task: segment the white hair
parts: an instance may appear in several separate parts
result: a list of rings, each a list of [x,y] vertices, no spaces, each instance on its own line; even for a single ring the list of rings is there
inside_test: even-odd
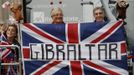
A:
[[[62,9],[58,7],[53,7],[55,8],[52,8],[51,12],[51,16],[55,15],[56,13],[60,11],[61,13],[62,11]]]

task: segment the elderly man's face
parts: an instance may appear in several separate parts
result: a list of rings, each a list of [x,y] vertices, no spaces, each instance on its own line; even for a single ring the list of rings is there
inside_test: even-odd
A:
[[[53,23],[58,24],[63,23],[63,15],[61,11],[57,11],[53,16],[52,14]]]

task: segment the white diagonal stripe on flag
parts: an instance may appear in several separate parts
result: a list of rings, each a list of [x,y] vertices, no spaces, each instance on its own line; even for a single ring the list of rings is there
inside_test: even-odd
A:
[[[104,67],[106,65],[101,66],[93,62],[93,61],[82,61],[89,66],[96,68],[95,70],[100,71],[100,72],[103,71],[103,72],[106,72],[107,74],[110,74],[110,75],[121,75],[118,72],[115,72]],[[99,60],[100,61],[100,60]],[[100,70],[101,70],[101,71]]]
[[[62,68],[67,66],[69,62],[67,61],[62,61],[62,62],[50,69],[41,75],[52,75],[56,72]]]
[[[108,63],[107,63],[103,61],[97,60],[92,60],[92,62],[98,65],[108,69],[115,72],[120,74],[121,75],[128,75],[128,72],[127,71],[123,69]]]
[[[109,30],[111,28],[115,25],[114,24],[118,23],[114,21],[110,21],[109,23],[96,32],[89,37],[82,41],[83,42],[91,42],[99,37]],[[113,30],[111,34],[109,34],[98,42],[96,43],[98,43],[104,40],[115,32],[122,24],[121,24],[117,27],[115,27],[117,28]]]
[[[30,30],[31,30],[36,33],[37,33],[41,36],[50,40],[51,40],[56,43],[63,43],[65,42],[52,35],[42,30],[31,23],[28,23],[23,25],[27,26]]]
[[[46,71],[40,74],[42,75],[52,75],[56,72],[62,68],[67,66],[69,62],[68,61],[64,61],[62,62],[61,62],[51,67],[50,69],[46,70],[44,70]],[[41,70],[47,66],[48,65],[52,63],[54,63],[54,61],[53,61],[48,64],[46,64],[42,66],[38,69],[29,75],[33,75],[37,74],[37,72]]]
[[[108,73],[104,71],[91,66],[84,63],[83,64],[88,67],[98,71],[107,75]]]
[[[31,27],[32,26],[38,30],[44,33],[45,34],[46,34],[52,38],[56,39],[62,42],[63,43],[65,42],[52,35],[42,30],[31,23]],[[51,39],[50,39],[48,40],[53,40]]]
[[[5,49],[7,50],[2,51],[2,59],[5,59],[11,52],[11,50],[9,49]]]
[[[47,42],[51,43],[55,43],[53,41],[46,38],[34,32],[28,28],[24,26],[23,27],[23,31],[24,31],[29,35],[41,41],[42,42],[47,43]]]

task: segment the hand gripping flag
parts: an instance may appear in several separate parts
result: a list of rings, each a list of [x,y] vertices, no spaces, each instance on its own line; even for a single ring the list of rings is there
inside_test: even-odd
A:
[[[128,75],[127,66],[126,51],[125,36],[122,24],[122,21],[118,20],[120,21],[112,22],[113,21],[109,22],[99,23],[95,22],[89,23],[69,23],[56,25],[54,24],[40,24],[24,23],[21,28],[22,34],[22,50],[24,59],[29,59],[31,58],[30,55],[31,50],[29,44],[32,43],[68,43],[68,44],[72,43],[76,44],[83,43],[102,43],[117,42],[121,42],[121,60],[69,60],[62,60],[58,61],[54,60],[50,61],[46,60],[25,60],[24,63],[24,69],[25,75]]]

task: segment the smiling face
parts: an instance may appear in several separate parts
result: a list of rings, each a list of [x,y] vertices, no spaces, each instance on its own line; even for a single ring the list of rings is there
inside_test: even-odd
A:
[[[95,20],[98,21],[104,21],[105,14],[103,10],[100,8],[98,8],[93,11]]]
[[[51,14],[51,15],[53,22],[51,23],[55,24],[59,24],[64,23],[63,20],[63,14],[61,9],[59,8],[54,8],[56,9],[52,9]]]
[[[9,25],[6,32],[7,38],[15,38],[17,35],[17,28],[13,25]]]

